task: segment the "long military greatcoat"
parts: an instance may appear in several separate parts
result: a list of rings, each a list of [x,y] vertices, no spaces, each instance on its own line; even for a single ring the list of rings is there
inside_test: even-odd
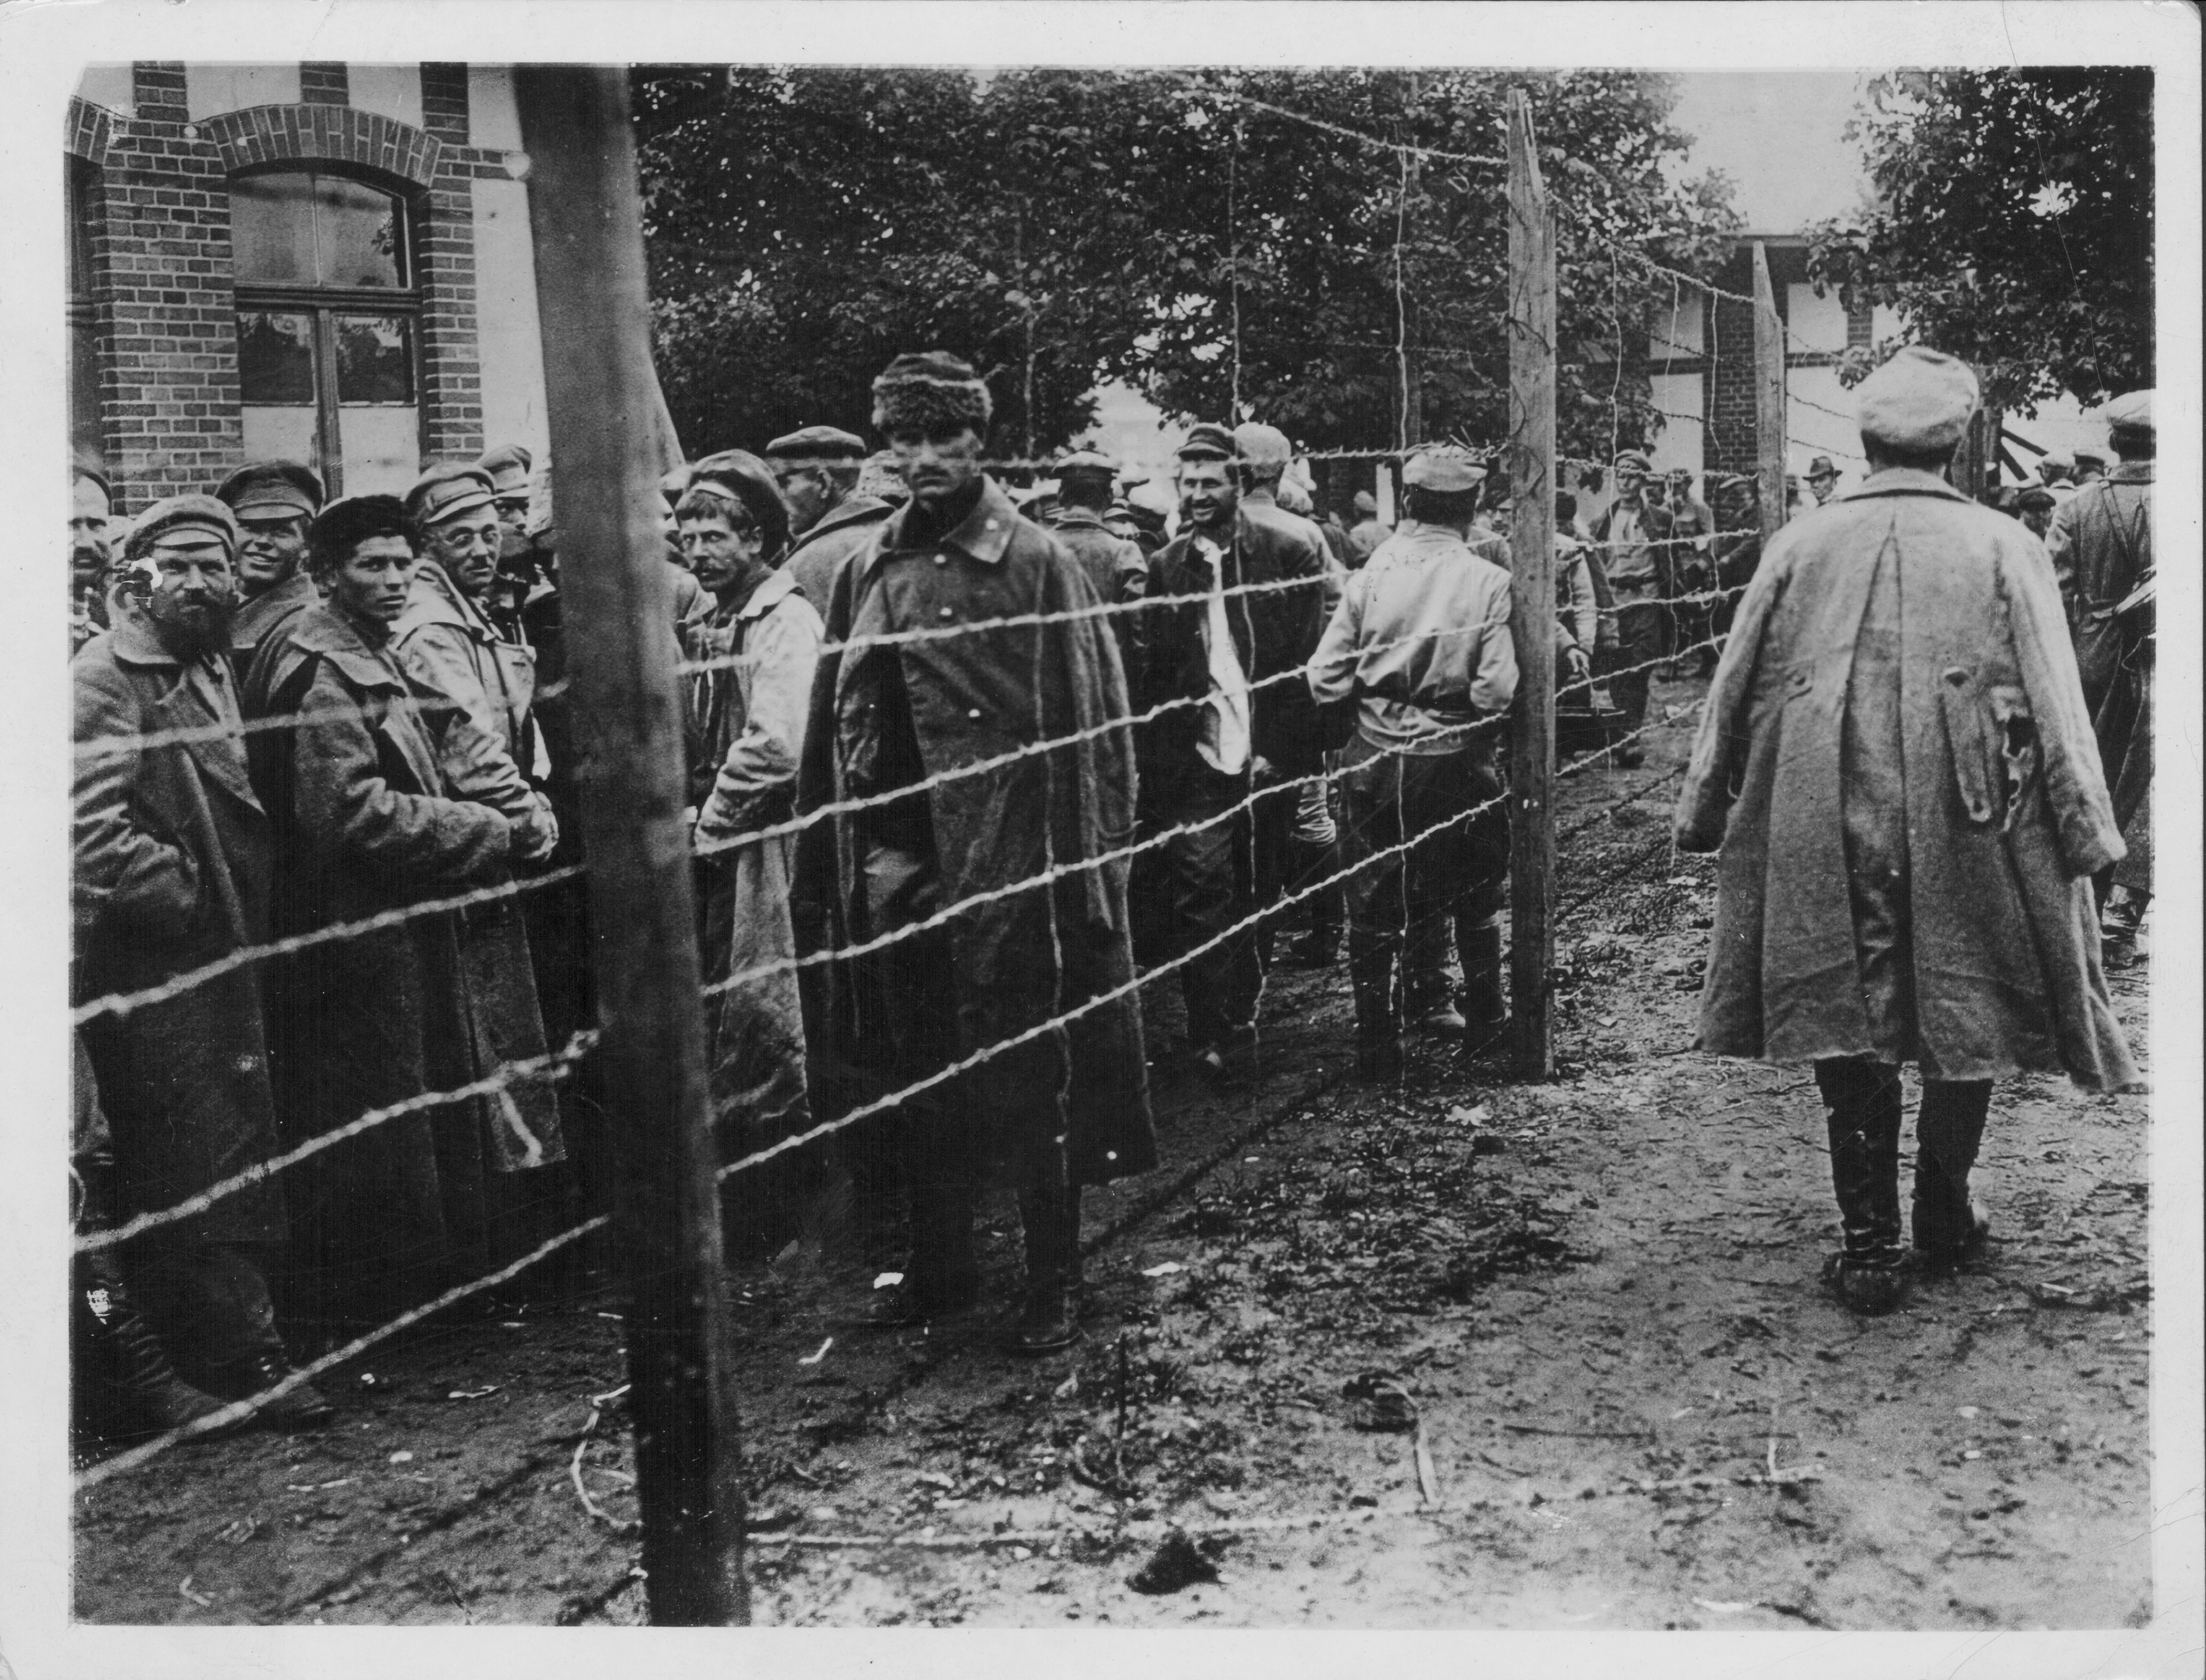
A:
[[[75,983],[80,999],[143,989],[266,938],[271,839],[269,822],[248,779],[238,702],[227,660],[210,657],[183,663],[164,648],[141,608],[122,606],[111,630],[86,644],[70,667],[75,696],[74,898],[79,938]],[[274,1153],[277,1143],[258,969],[248,965],[123,1016],[95,1017],[82,1031],[113,1133],[122,1216],[166,1207]],[[174,1229],[172,1241],[280,1242],[284,1231],[281,1187],[271,1181],[226,1198]],[[160,746],[131,747],[129,736],[182,729],[224,731]]]
[[[2063,1070],[2090,1088],[2117,1088],[2137,1077],[2102,976],[2089,875],[2122,855],[2045,551],[2019,524],[1968,502],[1934,474],[1891,468],[1781,531],[1747,590],[1711,689],[1674,821],[1682,849],[1721,849],[1719,909],[1702,1005],[1701,1046],[1718,1053],[1788,1062],[1848,1055],[1920,1062],[1927,1077],[1994,1079],[2021,1069]]]
[[[800,812],[850,796],[850,768],[879,724],[866,709],[863,661],[888,658],[904,689],[922,770],[929,777],[1047,739],[1074,736],[1127,716],[1127,695],[1117,646],[1102,617],[1082,617],[839,652],[823,657],[814,684],[799,789]],[[1134,834],[1135,768],[1126,730],[1104,728],[1074,744],[926,789],[945,906],[1124,847]],[[905,509],[876,527],[876,541],[839,571],[826,620],[830,642],[1028,614],[1073,614],[1098,602],[1078,563],[988,480],[972,514],[937,544],[904,546]],[[1124,860],[1065,874],[1051,888],[990,899],[951,922],[958,1043],[944,1048],[963,1057],[1010,1039],[1134,978]],[[1067,1127],[1075,1175],[1089,1184],[1147,1170],[1156,1163],[1138,999],[1130,992],[981,1065],[968,1088],[1005,1129]],[[863,832],[850,817],[808,829],[800,861],[801,892],[829,903],[828,935],[842,944],[868,936]],[[884,1047],[850,1042],[843,1052],[861,1066],[878,1057]]]

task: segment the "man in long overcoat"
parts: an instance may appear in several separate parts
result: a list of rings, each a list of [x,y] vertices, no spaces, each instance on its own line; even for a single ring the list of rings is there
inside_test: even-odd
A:
[[[2152,664],[2154,640],[2149,586],[2154,579],[2152,510],[2155,436],[2150,390],[2126,394],[2108,406],[2111,446],[2120,463],[2057,509],[2047,541],[2062,594],[2094,732],[2129,856],[2097,883],[2105,900],[2102,926],[2108,963],[2124,965],[2134,957],[2135,936],[2151,895]]]
[[[344,497],[322,510],[310,535],[309,563],[329,593],[265,642],[245,684],[248,718],[293,721],[253,734],[249,754],[253,787],[277,831],[274,931],[286,935],[366,919],[505,880],[514,858],[536,843],[497,808],[455,795],[445,765],[492,750],[459,708],[423,698],[391,644],[418,567],[410,522],[396,497]],[[375,1111],[482,1077],[452,911],[349,933],[284,958],[269,979],[270,1010],[284,1123],[295,1139],[326,1133]],[[474,1102],[402,1113],[302,1162],[291,1213],[315,1307],[333,1317],[374,1322],[470,1275],[514,1246],[510,1204],[487,1180],[501,1162],[486,1157],[483,1115]],[[508,1141],[527,1159],[529,1141],[509,1129]]]
[[[838,945],[899,932],[970,900],[946,925],[899,940],[862,962],[862,984],[836,1023],[855,1057],[897,1087],[996,1046],[1011,1046],[907,1103],[897,1117],[911,1141],[912,1257],[880,1320],[903,1323],[969,1304],[978,1287],[971,1230],[981,1171],[992,1156],[1016,1164],[1028,1288],[1013,1346],[1034,1354],[1064,1346],[1077,1336],[1079,1187],[1147,1170],[1156,1161],[1121,858],[1134,831],[1134,767],[1120,657],[1090,584],[1062,546],[1018,514],[980,464],[992,406],[986,386],[967,362],[939,352],[898,358],[875,383],[876,423],[897,450],[912,498],[839,573],[826,617],[830,642],[844,646],[820,661],[806,739],[799,811],[861,797],[881,801],[806,831],[799,891],[823,903]],[[957,632],[957,627],[1033,615],[1053,620]],[[978,774],[953,773],[1003,756],[1011,761]]]
[[[155,504],[134,527],[123,555],[128,585],[115,597],[111,629],[86,645],[71,665],[75,701],[75,894],[80,936],[76,978],[82,998],[138,992],[265,939],[272,843],[268,820],[250,783],[229,645],[239,531],[226,506],[210,497],[182,496]],[[122,1217],[164,1210],[275,1154],[277,1142],[258,968],[247,965],[122,1013],[96,1016],[82,1030],[110,1126]],[[193,1217],[156,1228],[130,1246],[129,1267],[141,1305],[183,1373],[197,1387],[232,1400],[271,1385],[289,1373],[267,1278],[285,1236],[283,1192],[266,1180],[224,1196]],[[327,1403],[304,1386],[269,1406],[271,1419],[293,1424],[327,1420]],[[136,738],[172,731],[182,738],[148,744]]]
[[[2116,1089],[2137,1077],[2100,966],[2089,877],[2122,855],[2045,551],[2018,524],[1970,503],[1939,476],[1977,405],[1976,377],[1952,357],[1911,346],[1859,387],[1859,423],[1871,470],[1863,485],[1779,534],[1753,578],[1715,676],[1674,819],[1681,850],[1721,850],[1718,914],[1702,1004],[1700,1046],[1716,1054],[1813,1063],[1827,1111],[1831,1167],[1845,1241],[1826,1274],[1847,1305],[1870,1314],[1898,1306],[1908,1283],[1897,1188],[1901,1063],[1918,1063],[1923,1077],[1913,1199],[1912,1243],[1929,1265],[1956,1264],[1982,1248],[1988,1225],[1967,1194],[1994,1081],[2021,1070],[2064,1071],[2089,1089]]]

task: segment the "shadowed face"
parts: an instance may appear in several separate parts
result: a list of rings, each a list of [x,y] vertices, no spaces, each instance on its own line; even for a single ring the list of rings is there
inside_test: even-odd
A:
[[[329,592],[332,603],[343,611],[386,624],[393,623],[404,611],[417,563],[414,551],[404,537],[384,534],[362,539],[330,575]]]
[[[79,478],[74,482],[72,508],[69,520],[70,573],[73,585],[80,590],[95,588],[106,569],[112,555],[107,530],[111,511],[107,494],[92,480]]]
[[[776,465],[775,478],[789,509],[791,536],[802,534],[816,524],[833,503],[833,486],[826,469],[818,467]]]
[[[969,426],[923,432],[909,430],[891,433],[889,440],[897,457],[898,469],[915,502],[931,508],[955,497],[979,478],[983,440],[979,432]]]

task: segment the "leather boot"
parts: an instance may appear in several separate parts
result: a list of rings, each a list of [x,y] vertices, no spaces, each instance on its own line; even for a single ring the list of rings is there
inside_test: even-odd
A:
[[[2123,969],[2133,966],[2137,960],[2137,936],[2152,894],[2114,885],[2105,896],[2101,922],[2102,965],[2108,969]]]
[[[1955,1269],[1982,1251],[1988,1237],[1989,1219],[1969,1196],[1969,1177],[1978,1153],[1988,1112],[1992,1082],[1926,1081],[1917,1125],[1917,1145],[1911,1207],[1912,1243],[1928,1266],[1942,1271]]]
[[[902,1328],[968,1310],[978,1298],[980,1278],[972,1232],[977,1194],[970,1185],[915,1185],[912,1211],[912,1246],[902,1283],[877,1296],[867,1321],[878,1328]]]
[[[1396,1003],[1394,976],[1397,940],[1352,928],[1349,936],[1349,963],[1356,1016],[1356,1035],[1358,1078],[1375,1083],[1398,1081],[1403,1072],[1403,1054],[1400,1041],[1400,1017]]]
[[[1476,1054],[1501,1039],[1506,1029],[1511,1017],[1502,974],[1502,931],[1497,920],[1467,926],[1459,921],[1457,932],[1459,958],[1464,975],[1460,1009],[1466,1023],[1464,1054]]]
[[[75,1257],[74,1301],[89,1355],[126,1415],[128,1427],[137,1434],[155,1434],[194,1423],[223,1409],[224,1401],[182,1380],[175,1371],[164,1348],[134,1303],[116,1252],[112,1248],[82,1252]],[[235,1432],[235,1423],[220,1431],[204,1431],[199,1438]]]
[[[1901,1089],[1897,1069],[1864,1058],[1829,1058],[1815,1063],[1817,1082],[1827,1110],[1827,1123],[1833,1189],[1841,1217],[1844,1247],[1825,1268],[1824,1278],[1843,1304],[1868,1316],[1891,1312],[1906,1298],[1910,1279],[1901,1246],[1897,1177]]]
[[[1010,1351],[1024,1355],[1039,1355],[1063,1350],[1079,1338],[1077,1188],[1066,1186],[1061,1174],[1036,1174],[1043,1182],[1023,1184],[1018,1194],[1026,1258],[1026,1287],[1022,1313],[1011,1334]]]
[[[1296,843],[1301,866],[1291,885],[1297,891],[1321,880],[1330,882],[1306,901],[1309,918],[1307,930],[1290,949],[1286,960],[1298,967],[1327,968],[1339,960],[1344,907],[1344,890],[1341,882],[1331,879],[1339,873],[1339,849],[1337,843],[1322,845]]]

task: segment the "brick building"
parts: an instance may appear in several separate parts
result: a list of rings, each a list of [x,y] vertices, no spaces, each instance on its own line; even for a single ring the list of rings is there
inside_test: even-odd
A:
[[[84,76],[67,116],[72,442],[107,467],[124,513],[165,495],[207,487],[243,460],[283,455],[314,464],[337,494],[402,489],[428,461],[472,457],[491,444],[546,444],[541,354],[520,134],[510,67],[462,64],[141,63],[93,66]]]

